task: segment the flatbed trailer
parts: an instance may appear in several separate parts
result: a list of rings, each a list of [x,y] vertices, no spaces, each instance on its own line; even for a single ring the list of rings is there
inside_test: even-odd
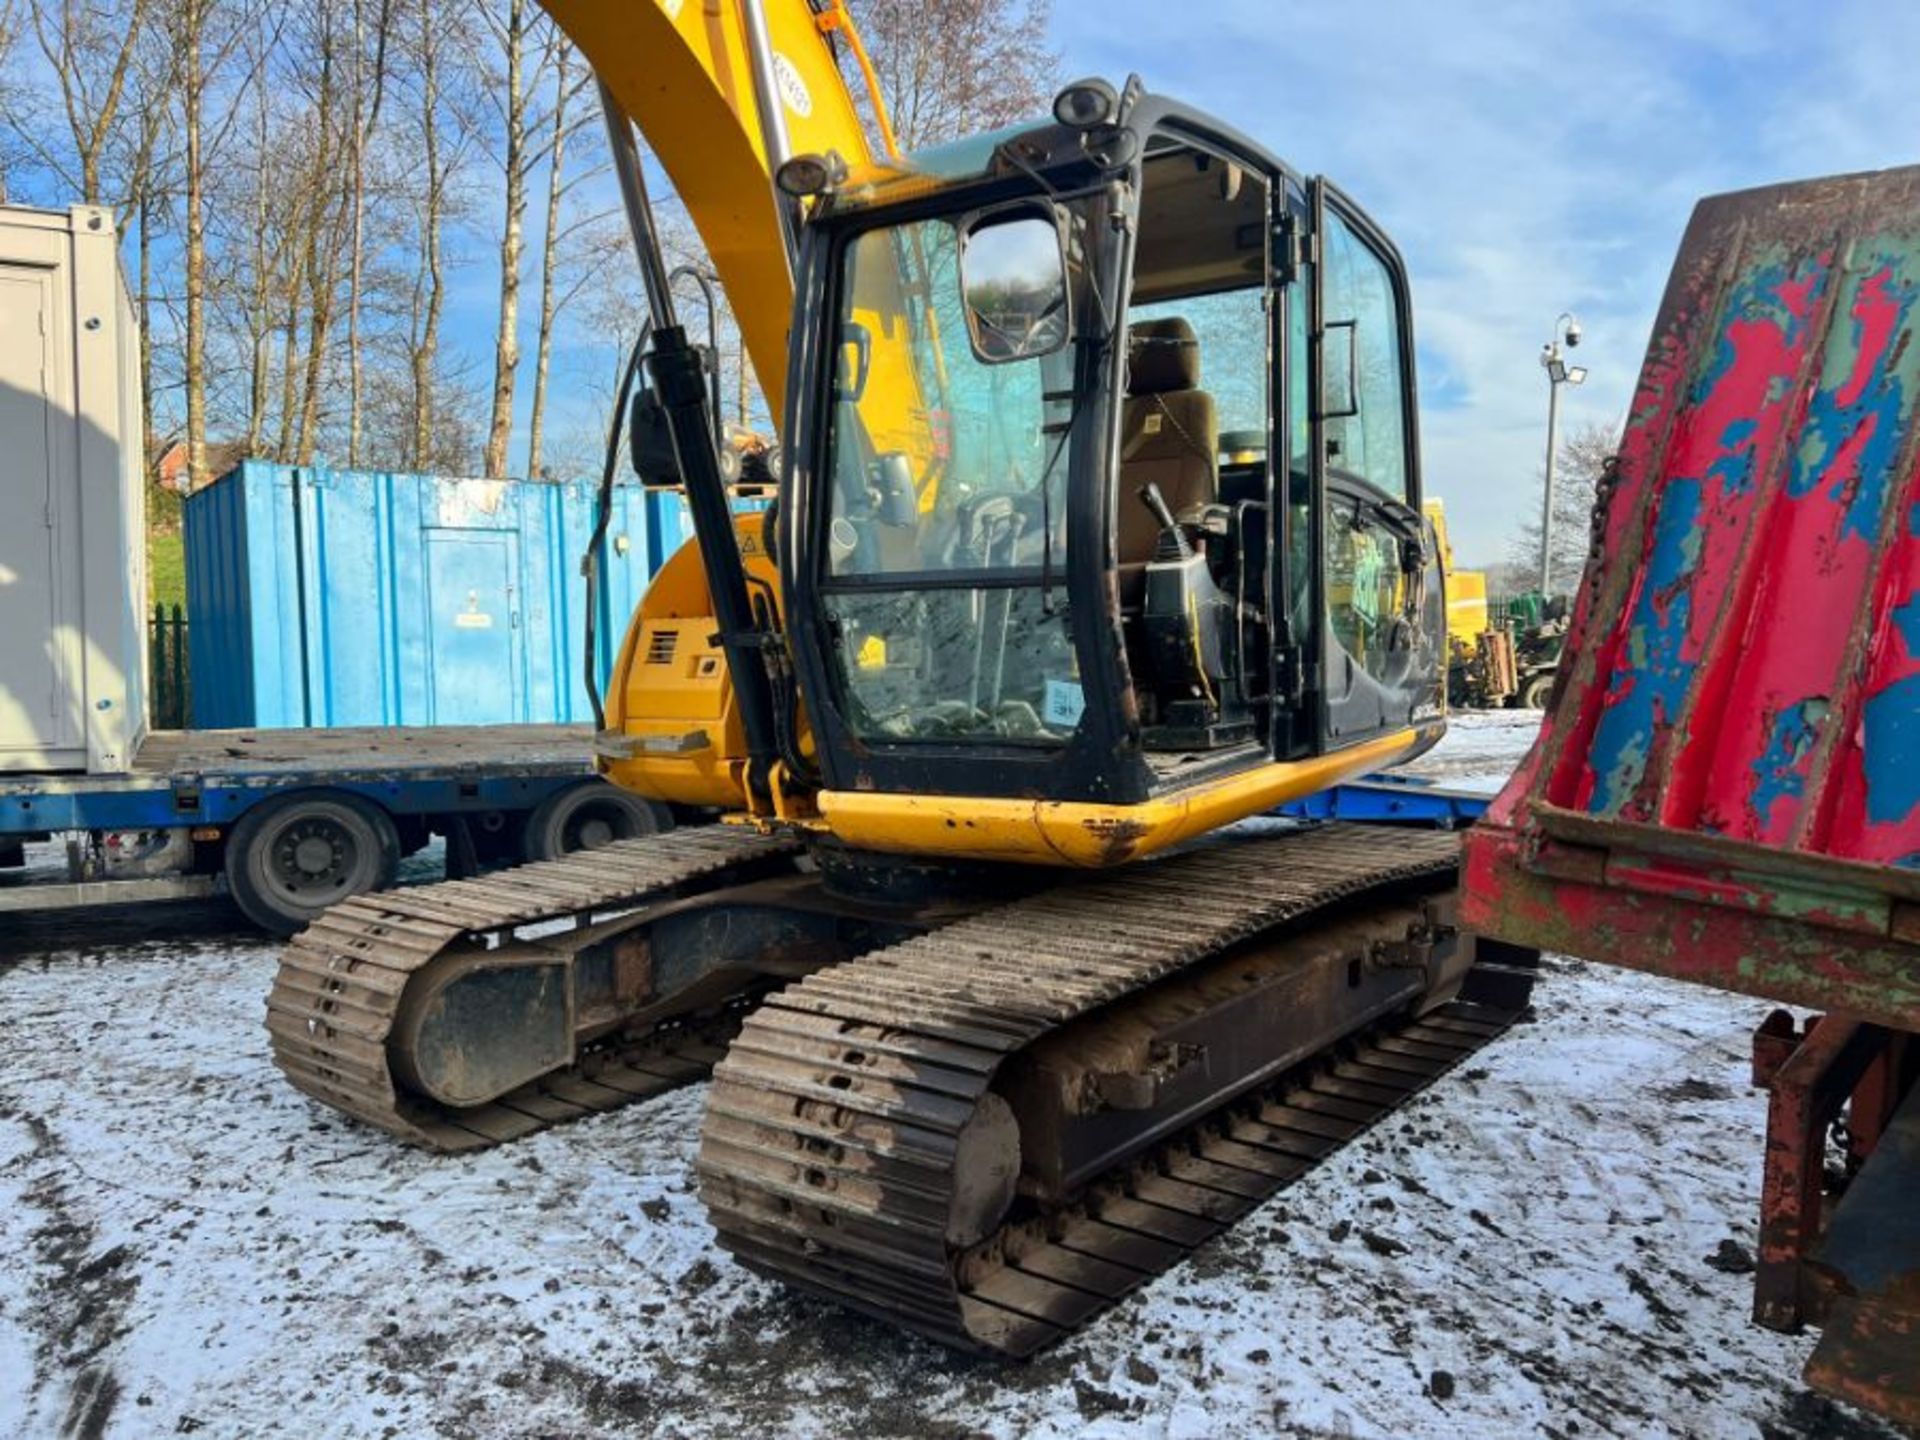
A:
[[[0,913],[231,894],[252,919],[269,929],[289,932],[305,922],[300,912],[390,882],[399,858],[444,835],[448,874],[459,877],[491,864],[538,858],[671,825],[668,813],[606,785],[595,773],[590,731],[586,726],[514,725],[461,727],[164,731],[148,733],[123,773],[0,773]],[[66,863],[26,870],[27,844],[64,839]]]

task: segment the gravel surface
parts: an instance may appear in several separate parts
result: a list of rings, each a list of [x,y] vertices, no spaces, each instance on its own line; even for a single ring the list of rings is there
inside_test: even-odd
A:
[[[1811,1345],[1746,1323],[1764,1104],[1745,1084],[1747,1035],[1766,1007],[1735,998],[1550,957],[1532,1021],[1067,1344],[1025,1365],[969,1361],[751,1277],[714,1248],[690,1180],[702,1086],[470,1159],[429,1158],[326,1114],[283,1084],[269,1063],[261,1007],[276,955],[216,906],[113,921],[69,917],[0,931],[0,1410],[0,1433],[26,1435],[741,1435],[1877,1436],[1889,1432],[1806,1393],[1797,1375]],[[1466,716],[1420,769],[1454,783],[1493,786],[1530,740],[1530,716]]]

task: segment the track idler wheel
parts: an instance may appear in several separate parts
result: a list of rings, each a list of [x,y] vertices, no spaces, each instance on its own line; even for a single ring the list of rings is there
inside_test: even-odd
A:
[[[412,979],[388,1045],[389,1060],[398,1078],[417,1093],[456,1110],[487,1103],[547,1074],[570,1065],[574,1058],[572,1007],[568,971],[572,958],[531,947],[508,946],[492,950],[451,951],[438,957]]]
[[[952,1245],[963,1249],[978,1243],[996,1232],[1015,1198],[1021,1163],[1019,1128],[1011,1106],[997,1094],[987,1093],[981,1097],[973,1113],[958,1134],[946,1239]]]

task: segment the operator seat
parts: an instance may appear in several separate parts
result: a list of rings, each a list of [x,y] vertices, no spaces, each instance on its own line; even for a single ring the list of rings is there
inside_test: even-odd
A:
[[[1137,610],[1142,603],[1146,565],[1153,558],[1160,526],[1137,494],[1144,485],[1155,483],[1175,516],[1218,499],[1218,422],[1213,396],[1197,388],[1200,370],[1198,342],[1191,324],[1181,317],[1139,321],[1129,327],[1127,392],[1122,415],[1116,548],[1122,609]]]

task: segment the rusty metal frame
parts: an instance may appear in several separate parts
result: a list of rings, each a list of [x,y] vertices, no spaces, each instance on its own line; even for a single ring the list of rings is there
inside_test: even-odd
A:
[[[1824,1330],[1805,1372],[1816,1387],[1910,1426],[1920,1425],[1920,1259],[1911,1243],[1920,1226],[1912,1198],[1920,1185],[1920,1098],[1908,1035],[1842,1017],[1815,1017],[1798,1033],[1786,1012],[1775,1012],[1755,1035],[1755,1078],[1771,1091],[1754,1311],[1757,1324],[1791,1333],[1810,1323]],[[1829,1137],[1836,1134],[1846,1143],[1844,1167],[1831,1166]]]
[[[1766,1083],[1770,1094],[1753,1317],[1761,1326],[1790,1333],[1823,1317],[1831,1296],[1807,1266],[1825,1225],[1827,1137],[1866,1075],[1884,1056],[1889,1034],[1879,1027],[1837,1017],[1813,1023]],[[1778,1014],[1756,1034],[1756,1072],[1760,1067],[1759,1053],[1779,1041]]]

